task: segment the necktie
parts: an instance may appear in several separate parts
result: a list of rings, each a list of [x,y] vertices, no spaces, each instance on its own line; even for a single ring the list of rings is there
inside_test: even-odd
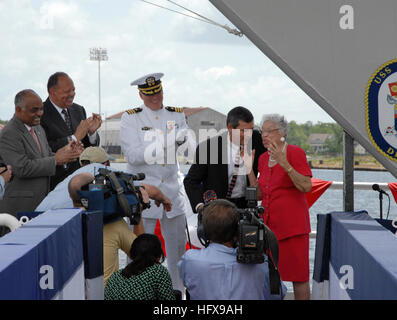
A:
[[[227,196],[226,194],[226,199],[230,199],[232,194],[233,189],[236,183],[237,175],[238,170],[240,161],[240,154],[241,146],[240,149],[237,153],[234,162],[234,173],[232,177],[231,181],[228,187]]]
[[[69,131],[68,133],[70,133],[67,135],[73,135],[72,126],[71,124],[71,120],[69,115],[66,109],[64,109],[61,111],[64,116],[65,122],[67,127]]]
[[[41,154],[42,152],[42,150],[40,144],[33,128],[31,128],[30,131],[30,133],[35,141],[37,145],[40,152]]]

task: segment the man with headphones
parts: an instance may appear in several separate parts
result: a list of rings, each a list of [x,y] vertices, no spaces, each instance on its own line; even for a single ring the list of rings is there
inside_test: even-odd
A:
[[[239,216],[236,205],[227,200],[219,199],[210,202],[203,210],[203,225],[206,238],[211,241],[208,247],[200,250],[190,250],[185,253],[178,265],[179,273],[188,292],[191,300],[278,300],[283,298],[286,293],[286,286],[281,282],[281,295],[271,295],[270,290],[269,269],[266,255],[265,262],[257,264],[245,264],[237,262],[238,225],[239,221]]]

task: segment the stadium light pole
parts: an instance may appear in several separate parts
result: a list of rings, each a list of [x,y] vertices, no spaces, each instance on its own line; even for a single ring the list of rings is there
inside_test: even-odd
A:
[[[100,67],[101,61],[108,61],[107,50],[106,48],[102,48],[98,47],[100,48],[90,48],[90,60],[93,61],[98,61],[98,75],[99,95],[99,113],[101,116],[101,84]]]

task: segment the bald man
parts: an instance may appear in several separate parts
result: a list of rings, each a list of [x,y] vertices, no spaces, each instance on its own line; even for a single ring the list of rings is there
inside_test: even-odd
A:
[[[82,149],[80,145],[73,141],[64,147],[60,149],[54,154],[50,148],[44,131],[40,124],[40,120],[43,113],[43,104],[41,99],[37,93],[30,89],[26,89],[19,92],[15,97],[15,114],[0,133],[0,153],[1,161],[12,167],[13,179],[6,185],[4,197],[0,204],[0,212],[8,213],[16,216],[17,212],[22,211],[33,211],[50,190],[50,177],[55,174],[56,166],[74,161],[79,158]]]
[[[131,245],[135,238],[144,232],[143,219],[141,219],[139,224],[134,226],[134,232],[132,232],[123,218],[118,220],[104,224],[103,233],[103,241],[104,247],[103,256],[104,262],[104,286],[112,274],[119,269],[118,249],[120,249],[129,256]],[[94,180],[94,176],[86,171],[75,176],[69,181],[68,186],[69,195],[73,202],[73,207],[83,207],[78,192],[81,188],[83,186],[90,183]],[[141,185],[146,189],[140,188],[144,202],[149,202],[149,197],[154,200],[158,207],[161,203],[166,211],[170,211],[172,206],[171,201],[156,187],[142,183]]]

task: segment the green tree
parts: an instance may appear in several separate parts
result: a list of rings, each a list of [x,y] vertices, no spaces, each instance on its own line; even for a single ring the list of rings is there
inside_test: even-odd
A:
[[[343,150],[343,131],[342,127],[337,124],[330,123],[330,127],[332,130],[332,138],[326,140],[325,142],[325,146],[327,150],[327,152],[335,155],[339,155],[342,154]]]
[[[312,125],[308,123],[304,125],[300,125],[298,124],[294,121],[290,121],[289,124],[288,143],[300,146],[306,153],[311,153],[312,149],[308,142],[308,133],[310,130],[307,129]]]

